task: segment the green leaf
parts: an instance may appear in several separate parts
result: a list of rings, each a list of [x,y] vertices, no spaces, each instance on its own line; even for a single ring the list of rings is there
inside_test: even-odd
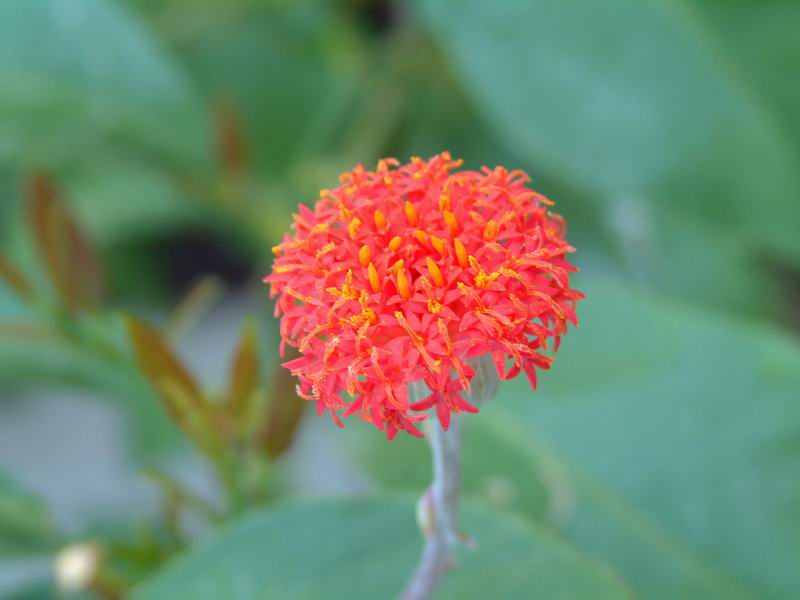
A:
[[[777,333],[666,303],[651,296],[609,286],[585,285],[588,297],[581,310],[582,327],[566,340],[553,372],[543,375],[541,389],[532,400],[521,381],[504,387],[497,406],[508,412],[508,426],[556,453],[577,487],[574,507],[565,514],[561,527],[583,548],[610,562],[650,595],[662,589],[665,597],[792,597],[800,587],[795,557],[800,555],[800,519],[795,508],[800,498],[800,483],[795,472],[800,456],[800,411],[797,401],[800,384],[800,347]]]
[[[547,2],[543,0],[484,2],[477,0],[436,2],[421,0],[423,18],[443,46],[460,77],[485,114],[501,135],[539,170],[569,186],[586,191],[608,210],[619,200],[683,206],[746,235],[751,244],[800,260],[800,238],[795,230],[800,214],[797,154],[774,121],[769,104],[760,97],[761,89],[736,71],[735,59],[723,52],[718,41],[686,1],[644,2],[633,0]]]
[[[395,598],[412,573],[423,544],[415,523],[413,501],[380,496],[374,499],[317,501],[255,512],[230,525],[146,582],[133,595],[134,600],[173,598],[192,600],[227,598],[231,600],[314,598]],[[530,597],[579,599],[627,598],[627,590],[610,571],[584,559],[568,546],[543,531],[513,517],[499,515],[477,505],[469,505],[464,512],[464,527],[478,544],[477,550],[461,552],[458,567],[447,576],[436,598],[511,598]]]
[[[47,509],[41,501],[19,487],[5,471],[0,470],[0,556],[47,552],[53,549],[57,539]]]
[[[238,18],[230,19],[220,15],[214,25],[202,28],[198,34],[185,34],[182,53],[192,72],[210,96],[218,96],[232,103],[241,113],[242,134],[254,171],[274,177],[284,177],[293,160],[317,156],[341,125],[345,112],[357,93],[361,48],[357,37],[347,23],[339,21],[334,10],[321,3],[297,2],[279,7],[269,6],[249,7]],[[193,23],[185,17],[187,11],[179,11],[175,21],[188,29]]]
[[[499,397],[483,408],[478,416],[465,416],[465,493],[493,503],[496,508],[518,512],[561,533],[583,551],[615,567],[643,598],[793,598],[800,584],[795,558],[800,555],[800,481],[795,474],[800,458],[800,346],[768,328],[742,323],[664,301],[652,295],[590,280],[580,284],[588,297],[579,307],[580,327],[565,337],[551,372],[541,373],[539,391],[532,393],[523,377],[501,385]],[[421,489],[430,482],[430,459],[424,443],[400,439],[390,445],[373,435],[367,445],[355,446],[356,455],[378,481],[387,487]]]
[[[12,0],[3,0],[0,6],[0,160],[54,165],[84,154],[90,149],[103,146],[110,137],[135,149],[151,152],[170,162],[188,164],[202,161],[209,147],[205,118],[196,94],[185,75],[122,5],[104,0],[32,0],[20,3]]]
[[[105,246],[144,239],[149,240],[165,234],[170,234],[182,227],[194,225],[200,222],[203,204],[181,187],[181,180],[161,164],[150,164],[129,154],[110,151],[86,156],[79,167],[69,169],[63,176],[63,183],[70,197],[70,207],[98,245]]]
[[[703,0],[692,5],[719,36],[727,52],[734,57],[741,76],[751,83],[752,91],[758,94],[768,106],[782,132],[794,146],[796,153],[800,151],[800,122],[796,117],[797,107],[800,102],[800,87],[797,82],[796,74],[797,66],[800,62],[800,42],[797,35],[797,27],[800,22],[800,4],[792,0]]]

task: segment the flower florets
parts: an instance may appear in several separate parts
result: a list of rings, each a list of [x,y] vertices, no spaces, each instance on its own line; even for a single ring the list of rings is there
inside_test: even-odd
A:
[[[265,278],[277,303],[283,354],[287,344],[297,348],[301,356],[284,364],[299,379],[298,394],[316,403],[319,414],[327,410],[338,426],[341,416],[357,415],[393,437],[399,429],[421,437],[416,425],[433,406],[443,429],[448,427],[451,413],[478,411],[463,396],[476,372],[469,364],[482,355],[492,356],[499,378],[508,379],[524,371],[535,388],[537,368],[548,369],[553,359],[544,352],[556,349],[568,322],[576,324],[574,304],[583,295],[570,288],[570,272],[575,271],[565,258],[574,249],[564,240],[565,220],[547,210],[553,202],[525,186],[529,179],[524,172],[500,167],[478,171],[455,171],[463,163],[444,153],[425,161],[415,157],[405,166],[392,159],[380,160],[374,172],[359,166],[341,175],[338,188],[322,191],[313,210],[301,204],[294,218],[293,232],[272,250],[276,255],[271,275]],[[410,403],[407,385],[424,380],[431,394],[419,402]]]

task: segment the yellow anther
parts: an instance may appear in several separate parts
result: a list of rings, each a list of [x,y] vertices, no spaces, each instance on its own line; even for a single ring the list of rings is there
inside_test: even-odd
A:
[[[390,186],[392,185],[393,181],[392,177],[386,176],[383,179],[385,185]]]
[[[478,288],[482,289],[487,287],[493,283],[499,277],[500,273],[496,272],[489,274],[482,271],[475,276],[475,283]]]
[[[388,246],[389,250],[393,252],[398,250],[402,243],[402,239],[398,236],[394,236],[389,242]]]
[[[373,292],[380,292],[380,282],[377,271],[373,263],[369,261],[368,268],[368,276],[369,282]]]
[[[414,227],[417,224],[418,218],[416,210],[413,204],[409,201],[405,201],[404,205],[404,209],[405,215],[410,226]]]
[[[349,237],[354,240],[357,235],[362,222],[358,217],[354,217],[349,223],[347,228]]]
[[[459,264],[462,268],[466,268],[468,265],[468,254],[466,249],[464,245],[459,238],[455,238],[453,242],[456,254]]]
[[[408,280],[404,270],[403,269],[399,269],[396,276],[397,284],[397,290],[401,297],[405,299],[410,299],[411,293]]]
[[[416,230],[415,230],[413,234],[416,239],[421,243],[425,243],[428,239],[428,235],[425,231],[418,229]]]
[[[426,257],[426,265],[432,279],[437,286],[442,287],[444,286],[445,282],[444,278],[438,266],[434,260],[430,257]]]
[[[378,230],[382,230],[386,227],[386,222],[385,215],[379,210],[375,210],[373,217],[375,225]]]
[[[474,278],[475,285],[481,289],[485,288],[492,284],[501,275],[500,271],[488,274],[484,271],[474,256],[470,255],[468,257],[470,266],[477,271],[477,273]]]
[[[309,237],[320,233],[327,232],[330,227],[328,223],[318,223],[310,230]]]
[[[360,248],[358,256],[359,256],[359,261],[362,266],[366,267],[370,262],[370,250],[369,246],[365,244]]]
[[[272,250],[273,254],[278,255],[279,255],[282,249],[281,245],[275,245],[277,246],[273,246],[271,250]]]
[[[470,266],[477,271],[474,280],[477,287],[481,289],[488,287],[490,285],[499,277],[500,273],[487,274],[482,268],[475,257],[469,254],[468,258]]]
[[[452,235],[458,235],[458,223],[454,214],[449,210],[444,210],[443,215],[445,222],[448,226]]]
[[[336,246],[335,242],[328,242],[318,249],[315,254],[315,258],[318,259],[327,254],[335,250]]]
[[[434,291],[428,277],[422,276],[419,280],[428,299],[427,305],[428,311],[432,314],[436,314],[442,310],[442,304],[436,299]]]
[[[431,235],[431,242],[435,250],[444,258],[446,255],[446,246],[444,240],[436,236]]]
[[[389,272],[393,273],[400,269],[404,267],[404,259],[400,259],[396,261],[389,267]]]
[[[450,197],[446,194],[441,194],[439,200],[439,210],[441,211],[450,210],[451,206]]]
[[[493,220],[490,220],[486,223],[483,234],[483,239],[487,241],[494,240],[497,235],[499,228],[497,222]]]
[[[299,270],[303,270],[307,267],[300,265],[292,264],[294,265],[279,265],[274,267],[273,270],[275,273],[280,274],[298,271]]]
[[[475,211],[468,211],[468,214],[471,219],[476,223],[480,225],[485,225],[486,221],[486,220],[479,212]]]

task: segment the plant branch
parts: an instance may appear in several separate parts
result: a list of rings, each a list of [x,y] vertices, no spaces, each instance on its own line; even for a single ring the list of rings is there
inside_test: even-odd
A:
[[[448,431],[443,431],[437,421],[432,424],[429,436],[433,461],[433,483],[420,500],[421,526],[426,537],[422,556],[415,572],[402,595],[402,600],[423,600],[429,598],[442,576],[453,566],[452,549],[459,543],[460,537],[458,522],[458,499],[461,475],[461,418],[454,414]]]
[[[428,439],[432,450],[433,470],[433,482],[418,503],[418,521],[425,540],[422,556],[411,579],[400,596],[401,600],[426,600],[430,598],[436,586],[449,569],[454,567],[453,551],[463,538],[459,528],[458,512],[462,459],[462,415],[452,414],[448,431],[442,429],[434,410],[428,419],[429,427]],[[488,354],[468,360],[475,372],[468,399],[476,406],[494,397],[499,382],[493,362]],[[409,396],[418,402],[430,392],[424,382],[414,382],[409,387]]]

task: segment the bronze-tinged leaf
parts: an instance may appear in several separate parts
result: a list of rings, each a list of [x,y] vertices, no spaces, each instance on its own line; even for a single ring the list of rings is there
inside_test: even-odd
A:
[[[215,121],[217,153],[219,163],[226,174],[237,175],[244,171],[247,161],[247,150],[241,124],[240,114],[235,104],[228,98],[222,97],[217,99],[215,106]]]
[[[205,400],[198,385],[180,360],[173,352],[159,331],[146,322],[130,315],[127,319],[127,329],[134,348],[136,360],[140,368],[158,393],[168,412],[182,430],[188,433],[197,441],[201,441],[198,437],[198,426],[202,429],[205,425],[207,408]]]
[[[247,409],[248,403],[252,400],[260,382],[260,368],[256,327],[252,321],[248,321],[244,326],[236,352],[231,365],[228,393],[228,403],[227,412],[237,421],[245,414],[250,413]]]
[[[30,286],[22,274],[4,257],[0,254],[0,280],[4,281],[22,298],[28,298],[32,291]]]
[[[101,305],[105,290],[104,278],[98,257],[87,238],[70,215],[60,198],[59,190],[47,175],[40,173],[29,177],[26,183],[26,201],[28,216],[38,251],[58,297],[68,311],[76,312],[82,309],[95,309]]]
[[[296,380],[289,371],[280,365],[281,360],[277,360],[272,378],[266,417],[264,424],[256,439],[257,446],[262,449],[269,458],[275,459],[282,455],[291,445],[296,433],[308,401],[299,397],[296,392]],[[295,356],[289,356],[286,360],[290,360]]]

